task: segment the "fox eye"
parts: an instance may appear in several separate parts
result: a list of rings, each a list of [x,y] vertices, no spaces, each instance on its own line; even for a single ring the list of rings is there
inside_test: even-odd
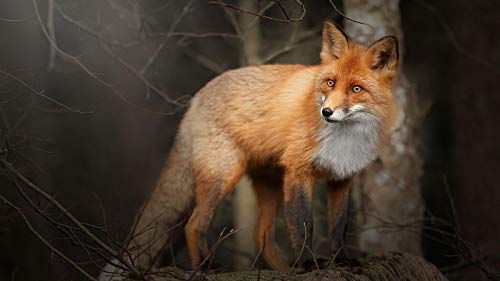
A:
[[[332,79],[328,79],[327,82],[328,87],[332,87],[331,88],[333,87],[335,83]]]
[[[355,93],[357,93],[361,92],[362,88],[360,86],[356,85],[352,87],[352,91]]]

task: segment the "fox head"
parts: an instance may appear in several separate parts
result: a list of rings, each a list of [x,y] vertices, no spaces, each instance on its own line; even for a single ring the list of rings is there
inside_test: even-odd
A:
[[[326,22],[323,28],[322,38],[321,65],[316,84],[316,91],[319,102],[319,114],[327,121],[333,123],[344,123],[370,121],[382,121],[395,113],[395,100],[393,89],[398,63],[398,40],[392,36],[387,36],[377,41],[368,47],[353,43],[332,23]]]

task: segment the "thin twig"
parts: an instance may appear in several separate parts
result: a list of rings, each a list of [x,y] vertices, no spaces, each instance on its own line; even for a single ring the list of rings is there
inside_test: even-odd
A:
[[[109,84],[109,83],[105,81],[100,78],[95,74],[84,64],[76,57],[71,55],[60,49],[56,43],[52,39],[45,28],[39,12],[39,9],[36,0],[32,0],[33,5],[35,9],[35,14],[41,29],[46,38],[49,42],[61,55],[64,58],[68,61],[78,66],[88,75],[95,80],[100,84],[109,89],[114,93],[118,95],[123,101],[130,105],[142,110],[146,110],[136,105],[131,102],[116,89]],[[160,91],[158,92],[154,91],[158,94],[165,99],[168,103],[176,104],[175,100],[173,100],[164,93]]]
[[[69,16],[57,3],[53,3],[55,8],[63,19],[88,35],[103,42],[111,46],[119,46],[124,48],[128,47],[128,46],[133,43],[123,43],[116,40],[110,40],[100,35],[96,32],[90,28]]]
[[[6,198],[0,194],[0,200],[2,200],[4,204],[8,205],[8,206],[16,211],[23,220],[31,232],[45,245],[54,253],[63,259],[63,260],[85,276],[88,280],[97,281],[97,279],[92,276],[64,254],[47,241],[32,225],[20,208],[14,204]]]
[[[309,246],[306,246],[307,249],[310,253],[313,259],[313,261],[315,265],[317,270],[319,271],[320,269],[319,265],[317,261],[317,257],[316,256],[312,250]]]
[[[31,17],[25,17],[27,18],[16,19],[0,18],[0,22],[19,22],[24,21],[30,18]]]
[[[336,252],[331,259],[327,266],[323,271],[323,273],[319,280],[323,280],[326,275],[327,275],[329,270],[330,270],[331,266],[335,264],[335,260],[340,252],[343,248],[343,246],[341,246]]]
[[[54,0],[48,0],[47,11],[47,29],[50,36],[55,43],[56,41],[55,29],[54,22]],[[49,71],[53,70],[55,66],[56,55],[56,51],[53,45],[50,45],[49,63],[48,66]]]
[[[35,202],[27,195],[12,175],[9,175],[9,178],[23,198],[23,199],[31,205],[33,209],[58,230],[62,232],[70,241],[73,244],[77,246],[81,246],[84,250],[90,257],[89,249],[113,265],[122,269],[127,271],[127,269],[115,264],[110,260],[105,257],[100,251],[101,249],[93,247],[89,245],[83,243],[78,237],[77,232],[73,232],[79,228],[75,227],[61,223],[49,216],[43,209],[39,208]],[[68,232],[68,231],[74,235],[72,237]]]
[[[100,46],[108,55],[114,59],[128,71],[132,74],[139,80],[147,87],[152,90],[158,95],[162,97],[168,101],[168,102],[177,106],[185,106],[179,102],[178,99],[172,99],[150,81],[141,74],[139,70],[136,69],[117,54],[111,50],[111,47],[116,46],[122,46],[124,45],[115,41],[111,41],[101,36],[96,32],[84,25],[75,20],[68,15],[56,4],[56,8],[61,15],[63,19],[84,32],[91,36],[98,41]],[[169,112],[158,112],[145,109],[134,104],[126,100],[127,103],[143,111],[156,114],[165,115],[170,115],[175,114],[176,110]]]
[[[268,63],[281,56],[291,51],[295,48],[297,47],[297,45],[305,41],[315,35],[319,32],[319,29],[313,29],[313,30],[302,32],[297,40],[295,35],[296,31],[295,30],[288,42],[285,46],[278,50],[273,53],[269,54],[266,58],[263,59],[262,63],[264,64]]]
[[[273,3],[276,3],[281,10],[285,17],[285,18],[291,22],[301,21],[304,17],[306,13],[305,2],[305,0],[296,0],[296,3],[300,6],[302,10],[301,15],[297,18],[294,19],[289,16],[285,8],[281,2],[280,0],[272,0]]]
[[[220,66],[216,63],[207,57],[201,54],[196,52],[190,48],[186,46],[181,50],[185,53],[185,54],[197,62],[202,66],[216,74],[220,74],[224,72],[226,70]]]
[[[266,232],[264,239],[263,245],[259,251],[257,255],[254,259],[251,265],[249,270],[253,270],[253,269],[255,265],[260,259],[262,255],[265,248],[266,240],[267,240],[266,238],[267,234]]]
[[[259,11],[259,14],[264,14],[266,12],[275,5],[275,2],[273,1],[271,1]],[[259,17],[254,17],[252,21],[246,27],[247,30],[251,29],[259,20]]]
[[[116,60],[127,70],[137,78],[149,88],[159,95],[163,96],[164,98],[168,99],[168,102],[177,106],[177,108],[169,112],[155,112],[147,110],[156,114],[166,115],[170,115],[174,114],[181,108],[185,106],[185,104],[183,104],[178,101],[180,98],[176,99],[172,99],[169,97],[160,89],[147,79],[138,71],[131,65],[122,58],[115,53],[109,48],[101,44],[101,46],[106,53]]]
[[[245,36],[240,26],[239,25],[237,20],[233,13],[231,12],[229,8],[225,7],[224,6],[224,11],[227,17],[229,17],[229,21],[230,21],[236,34],[239,38],[241,42],[242,44]],[[220,0],[219,1],[218,3],[221,3]]]
[[[302,10],[302,12],[300,16],[296,18],[289,18],[288,14],[284,8],[281,4],[280,1],[272,1],[275,2],[279,5],[282,10],[285,17],[285,19],[271,17],[265,15],[258,12],[254,12],[243,9],[226,3],[215,1],[210,1],[207,3],[211,4],[215,4],[241,12],[256,16],[265,19],[279,22],[288,23],[295,22],[303,20],[307,11],[306,10],[304,2],[299,2],[299,4]]]
[[[219,238],[212,247],[208,254],[207,255],[202,261],[199,265],[193,272],[187,280],[188,281],[192,280],[196,275],[202,266],[210,259],[212,255],[216,250],[217,248],[223,241],[239,232],[240,230],[241,229],[236,229],[231,231],[227,234],[222,236],[219,236]]]
[[[4,75],[16,81],[23,86],[28,89],[33,93],[38,96],[42,97],[42,98],[51,102],[69,111],[76,113],[87,114],[93,112],[85,112],[75,109],[64,104],[46,95],[42,92],[37,91],[25,82],[16,76],[5,71],[1,70],[0,69],[0,74]]]
[[[224,38],[239,39],[238,35],[229,33],[211,32],[198,33],[188,32],[173,32],[169,35],[172,36],[181,36],[184,38],[198,38],[217,37]]]
[[[25,177],[4,158],[0,158],[0,162],[2,163],[5,168],[11,172],[20,180],[27,186],[36,192],[36,193],[41,195],[52,204],[60,211],[87,236],[109,254],[114,257],[131,271],[138,276],[141,276],[140,272],[132,266],[124,259],[113,249],[97,237],[62,205],[44,190],[39,187],[33,183]]]
[[[171,25],[168,31],[165,35],[162,41],[158,46],[153,54],[152,54],[143,67],[140,72],[141,74],[145,74],[149,68],[153,63],[164,48],[168,40],[171,36],[171,35],[175,30],[180,22],[181,22],[183,18],[188,12],[194,0],[190,0],[183,8],[181,12]]]
[[[438,19],[439,23],[444,30],[449,40],[454,48],[461,54],[465,56],[482,65],[488,69],[492,71],[497,75],[500,75],[500,70],[497,65],[492,64],[475,53],[469,51],[460,43],[458,41],[454,34],[454,33],[441,14],[434,6],[421,0],[414,0],[416,3],[428,11],[432,14]]]
[[[461,227],[460,222],[458,216],[457,209],[456,211],[454,200],[451,193],[448,183],[447,179],[443,174],[442,178],[443,182],[443,186],[446,192],[448,199],[450,203],[450,207],[452,212],[455,224],[457,228],[458,232],[461,232]]]
[[[304,224],[304,236],[303,243],[297,257],[292,265],[292,266],[287,274],[285,279],[289,279],[290,275],[292,274],[294,269],[298,263],[302,256],[307,242],[307,227],[305,221]]]
[[[352,22],[360,24],[367,26],[373,31],[375,31],[375,28],[371,25],[370,24],[359,21],[346,16],[342,11],[340,11],[334,3],[333,0],[329,0],[330,3],[334,10],[345,19]]]

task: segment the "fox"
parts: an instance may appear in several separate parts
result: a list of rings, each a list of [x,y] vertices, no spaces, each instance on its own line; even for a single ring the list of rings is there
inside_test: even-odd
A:
[[[263,258],[272,270],[285,270],[290,267],[289,260],[277,244],[273,226],[278,212],[282,208],[292,247],[296,256],[304,245],[311,248],[312,238],[306,232],[312,229],[312,198],[314,182],[325,179],[326,187],[328,233],[333,235],[343,228],[338,224],[345,214],[352,179],[375,160],[388,140],[396,115],[395,78],[398,71],[398,40],[393,36],[386,36],[367,47],[353,42],[334,24],[328,21],[323,24],[319,65],[269,65],[251,66],[227,71],[210,81],[193,97],[180,125],[175,141],[156,185],[141,209],[128,239],[127,256],[134,259],[136,265],[148,266],[155,263],[172,237],[172,229],[180,224],[183,218],[189,217],[184,230],[192,270],[199,269],[201,260],[210,254],[207,239],[207,232],[217,206],[232,190],[244,173],[249,176],[256,194],[258,206],[254,236]]]

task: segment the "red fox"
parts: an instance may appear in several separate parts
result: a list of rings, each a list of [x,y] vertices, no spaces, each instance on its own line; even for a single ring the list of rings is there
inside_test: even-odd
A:
[[[318,179],[327,179],[328,231],[333,234],[341,210],[345,208],[350,179],[373,161],[388,138],[396,113],[394,87],[398,61],[398,43],[395,37],[387,36],[367,47],[353,43],[330,22],[325,22],[322,34],[321,64],[313,66],[295,65],[267,65],[247,67],[228,71],[213,79],[195,95],[183,119],[174,145],[155,188],[145,204],[131,233],[129,252],[143,265],[152,264],[170,239],[169,230],[192,211],[185,227],[185,234],[192,267],[197,268],[209,252],[206,235],[212,217],[217,206],[233,188],[244,172],[250,176],[258,199],[258,217],[255,229],[255,238],[265,260],[272,269],[283,270],[289,266],[288,261],[279,248],[273,234],[274,219],[282,205],[293,248],[299,251],[303,243],[311,244],[310,236],[305,240],[307,230],[312,228],[311,202],[314,182]],[[145,231],[149,227],[155,231]]]

